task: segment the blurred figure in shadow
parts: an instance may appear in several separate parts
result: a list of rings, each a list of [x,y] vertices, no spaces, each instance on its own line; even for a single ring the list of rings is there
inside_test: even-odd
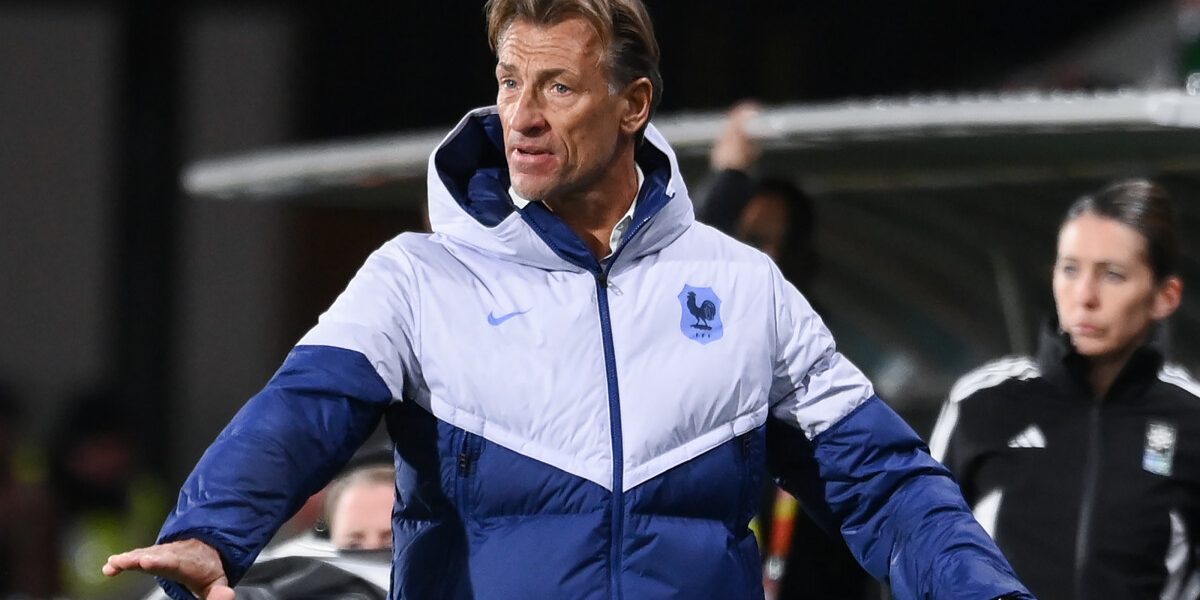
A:
[[[80,395],[70,403],[51,444],[50,482],[57,504],[60,521],[59,543],[61,593],[70,598],[130,598],[145,592],[151,583],[133,578],[128,581],[118,581],[95,574],[94,565],[126,547],[153,539],[167,510],[167,501],[162,484],[142,467],[138,459],[136,438],[118,395],[111,390],[96,390]]]
[[[353,471],[343,478],[334,481],[327,492],[328,503],[325,515],[328,523],[330,540],[335,547],[341,550],[378,550],[392,548],[391,512],[395,497],[395,470],[391,465],[362,468]]]
[[[785,277],[804,293],[818,270],[818,255],[814,244],[816,216],[810,197],[791,180],[780,178],[756,178],[753,173],[761,153],[760,146],[747,130],[748,122],[758,113],[757,105],[744,101],[731,109],[728,120],[710,155],[711,174],[701,187],[698,219],[715,227],[762,251],[774,260]],[[864,600],[878,598],[878,585],[855,561],[838,531],[826,532],[802,510],[796,498],[772,485],[763,494],[764,503],[756,521],[764,562],[764,586],[768,599]],[[823,308],[814,303],[817,313],[823,313]]]
[[[381,446],[358,453],[328,485],[313,496],[320,498],[320,518],[311,530],[299,536],[268,547],[263,553],[262,558],[275,558],[288,555],[329,556],[338,551],[367,551],[388,549],[392,546],[391,515],[395,499],[395,483],[396,475],[390,447]]]
[[[44,477],[34,466],[23,463],[18,451],[22,442],[21,437],[23,414],[14,396],[8,388],[0,384],[0,598],[51,598],[57,591],[57,563],[55,523],[49,491],[45,486]]]
[[[1021,578],[1039,598],[1132,600],[1137,599],[1191,600],[1200,597],[1200,384],[1180,366],[1166,362],[1164,323],[1180,305],[1184,286],[1180,276],[1180,240],[1170,199],[1163,187],[1145,180],[1126,180],[1080,198],[1069,209],[1060,226],[1051,286],[1057,315],[1043,329],[1036,356],[1015,356],[993,361],[964,376],[954,385],[930,439],[932,454],[954,472],[980,523],[993,537]]]
[[[303,539],[315,532],[325,539],[329,538],[328,524],[332,519],[328,513],[329,507],[340,505],[326,496],[334,489],[333,480],[329,484],[308,498],[294,516],[286,522],[277,533],[268,549],[288,540]],[[351,458],[343,469],[339,478],[357,471],[362,467],[376,467],[380,469],[388,469],[392,478],[388,483],[393,483],[395,476],[392,451],[388,443],[386,429],[380,428],[364,444],[361,451]],[[394,497],[394,485],[389,485],[388,498]],[[391,544],[390,532],[386,543]],[[388,504],[389,512],[392,505]]]
[[[761,147],[747,130],[748,123],[758,112],[757,106],[750,102],[741,102],[730,111],[727,123],[710,154],[711,175],[702,183],[698,200],[698,219],[761,250],[773,259],[790,282],[803,292],[818,270],[819,260],[814,244],[816,218],[811,198],[788,178],[756,178],[752,173],[761,155]]]

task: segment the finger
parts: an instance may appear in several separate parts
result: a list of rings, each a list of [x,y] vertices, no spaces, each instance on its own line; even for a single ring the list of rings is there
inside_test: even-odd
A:
[[[730,116],[730,120],[740,126],[743,126],[760,112],[759,104],[747,101],[740,103],[732,109]]]
[[[205,600],[235,600],[235,593],[233,589],[225,585],[219,584],[214,584],[204,596]]]
[[[108,557],[106,563],[102,568],[102,572],[106,575],[113,576],[126,570],[139,569],[141,558],[146,552],[146,548],[140,548]]]
[[[162,547],[152,547],[131,551],[123,554],[110,557],[108,562],[102,569],[103,574],[114,576],[124,571],[140,571],[156,576],[160,576],[176,579],[187,578],[190,574],[182,572],[180,558],[174,553]]]
[[[733,110],[749,109],[758,110],[760,106],[759,100],[748,98],[739,101],[733,106]]]
[[[177,554],[170,552],[148,552],[142,555],[139,562],[142,569],[153,574],[157,575],[169,572],[173,573],[179,570],[181,563],[180,558]]]

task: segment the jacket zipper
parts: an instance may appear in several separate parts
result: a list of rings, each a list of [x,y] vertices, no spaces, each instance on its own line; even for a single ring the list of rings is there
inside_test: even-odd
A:
[[[467,482],[474,466],[479,450],[476,436],[464,430],[463,437],[456,463],[458,476],[456,481],[457,489],[458,503],[465,521],[470,511],[470,506],[467,500]]]
[[[611,534],[610,560],[611,564],[610,577],[611,592],[613,600],[620,600],[624,597],[621,582],[624,515],[623,472],[623,445],[617,377],[615,365],[615,356],[607,291],[608,283],[608,275],[606,269],[601,269],[596,275],[598,305],[605,359],[613,456]]]
[[[621,244],[606,261],[597,268],[590,269],[596,278],[598,306],[604,350],[609,399],[610,428],[612,440],[613,463],[612,510],[611,516],[612,530],[610,553],[611,570],[610,575],[611,597],[615,600],[623,600],[623,588],[621,584],[621,574],[623,567],[622,541],[624,533],[623,448],[623,443],[615,353],[612,335],[610,310],[608,300],[609,272],[622,251],[650,219],[646,218],[634,224],[625,234]]]
[[[607,383],[613,458],[610,558],[610,585],[612,600],[623,600],[623,592],[620,575],[623,567],[622,544],[624,520],[623,463],[623,445],[617,377],[607,290],[609,286],[608,273],[620,253],[650,219],[646,218],[636,223],[627,231],[621,244],[606,261],[607,265],[594,260],[590,264],[564,257],[567,261],[592,273],[596,280],[597,299],[605,361]],[[556,253],[563,256],[558,247],[543,231],[535,227],[538,233]]]
[[[1088,560],[1095,501],[1098,488],[1101,464],[1101,400],[1096,400],[1090,408],[1087,453],[1084,469],[1084,476],[1075,548],[1074,582],[1075,596],[1077,600],[1084,600],[1085,570]]]

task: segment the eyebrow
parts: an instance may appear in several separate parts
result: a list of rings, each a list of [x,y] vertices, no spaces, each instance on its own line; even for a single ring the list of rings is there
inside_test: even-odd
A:
[[[1088,265],[1092,265],[1104,268],[1110,268],[1115,267],[1121,269],[1128,269],[1132,267],[1127,263],[1116,259],[1085,260],[1073,255],[1057,256],[1056,262],[1070,262]]]
[[[541,71],[537,73],[537,81],[544,81],[556,78],[564,74],[571,74],[572,72],[566,68],[554,68]],[[507,72],[511,72],[515,70],[514,66],[510,64],[502,62],[497,62],[497,70]]]

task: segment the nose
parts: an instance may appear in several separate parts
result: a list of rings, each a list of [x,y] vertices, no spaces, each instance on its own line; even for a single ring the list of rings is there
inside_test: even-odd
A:
[[[1075,299],[1078,304],[1087,308],[1096,308],[1099,303],[1099,295],[1098,291],[1099,281],[1097,276],[1090,274],[1079,279],[1075,287]]]
[[[532,86],[528,86],[517,95],[510,109],[508,119],[509,131],[518,133],[525,137],[536,137],[548,129],[548,125],[541,102]]]

